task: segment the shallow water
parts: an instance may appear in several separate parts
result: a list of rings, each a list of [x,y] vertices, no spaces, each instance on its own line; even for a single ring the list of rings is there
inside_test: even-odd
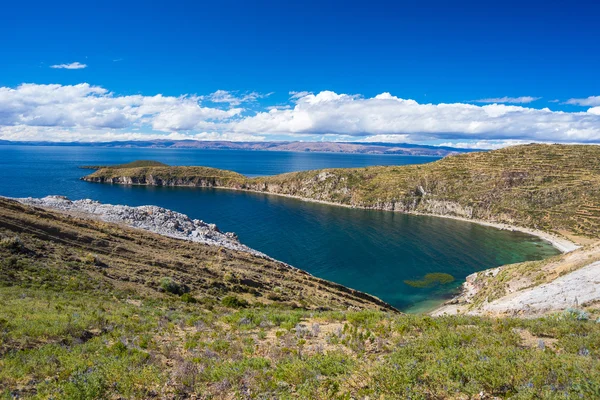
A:
[[[0,146],[0,195],[15,197],[41,197],[51,194],[65,195],[72,199],[90,198],[106,203],[136,205],[153,204],[178,211],[218,225],[222,230],[236,232],[243,243],[313,274],[377,296],[402,310],[416,312],[429,309],[451,294],[469,273],[505,264],[544,258],[559,252],[541,239],[523,233],[504,231],[471,223],[441,218],[337,207],[270,195],[215,189],[185,188],[133,187],[87,183],[78,179],[90,171],[78,169],[79,165],[115,164],[140,159],[153,159],[173,165],[204,165],[232,170],[251,176],[329,167],[354,167],[370,165],[396,165],[433,161],[432,157],[418,157],[345,154],[153,149],[120,149],[77,147]],[[435,288],[419,289],[405,285],[404,280],[418,279],[430,272],[446,272],[457,278],[453,283]]]

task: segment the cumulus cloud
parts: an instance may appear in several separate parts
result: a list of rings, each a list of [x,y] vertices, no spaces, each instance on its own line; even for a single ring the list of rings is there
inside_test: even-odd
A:
[[[533,102],[542,98],[540,97],[523,96],[521,97],[510,97],[488,98],[475,100],[472,102],[481,103],[504,103],[521,104],[525,104]]]
[[[419,103],[414,100],[397,97],[389,93],[382,93],[373,97],[324,91],[315,94],[308,92],[293,92],[289,104],[262,107],[255,104],[254,111],[239,107],[244,102],[254,101],[259,95],[252,92],[242,94],[224,91],[219,91],[207,96],[192,95],[170,96],[118,95],[102,87],[84,83],[75,85],[51,85],[23,84],[13,88],[0,86],[0,139],[17,140],[55,140],[59,141],[86,140],[92,141],[173,138],[239,140],[263,140],[267,138],[302,140],[433,143],[450,143],[454,146],[474,146],[488,148],[535,141],[595,143],[600,142],[600,106],[581,112],[567,112],[498,103],[479,105],[460,103]]]
[[[480,106],[460,103],[421,104],[413,100],[399,98],[386,93],[369,98],[326,91],[315,94],[309,94],[296,100],[295,108],[287,110],[272,109],[267,112],[260,112],[230,124],[229,129],[239,132],[324,134],[323,133],[343,134],[359,137],[386,135],[387,139],[397,135],[408,135],[412,141],[439,139],[488,139],[504,140],[508,139],[558,141],[600,141],[600,118],[591,112],[577,113],[553,112],[547,108],[539,109],[497,104]]]
[[[583,98],[572,98],[568,100],[563,104],[566,104],[584,106],[600,106],[600,96],[589,96],[591,97]]]
[[[67,69],[71,70],[82,69],[87,68],[87,65],[79,62],[72,62],[74,63],[63,64],[59,64],[51,65],[50,68],[57,69]]]
[[[104,88],[83,83],[76,85],[51,85],[23,84],[14,89],[5,87],[0,88],[0,126],[26,126],[99,129],[122,129],[146,125],[163,132],[204,130],[214,126],[215,121],[227,119],[242,113],[240,108],[231,108],[226,110],[200,106],[200,97],[187,95],[177,97],[157,95],[153,96],[132,95],[128,96],[116,96]]]

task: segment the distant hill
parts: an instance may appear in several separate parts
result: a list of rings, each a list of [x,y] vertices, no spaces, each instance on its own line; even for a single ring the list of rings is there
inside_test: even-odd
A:
[[[0,144],[7,145],[52,146],[78,146],[101,147],[130,148],[170,148],[224,150],[250,150],[304,152],[358,153],[363,154],[386,154],[443,157],[449,155],[470,152],[474,150],[437,146],[397,143],[367,143],[345,142],[243,142],[217,141],[177,140],[122,141],[102,142],[56,142],[34,141],[20,141],[16,142],[0,140]]]

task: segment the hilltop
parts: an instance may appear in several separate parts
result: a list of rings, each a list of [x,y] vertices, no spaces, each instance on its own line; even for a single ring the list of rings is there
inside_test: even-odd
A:
[[[249,190],[355,207],[459,217],[513,225],[545,231],[577,239],[577,237],[600,238],[600,163],[600,147],[580,145],[552,145],[534,144],[506,148],[501,150],[455,155],[428,164],[340,169],[328,169],[290,173],[274,176],[251,178],[233,172],[201,167],[106,168],[82,178],[91,182],[151,185],[218,187],[240,190]]]
[[[500,319],[471,316],[430,317],[402,315],[372,297],[317,278],[279,262],[240,251],[162,236],[148,231],[90,218],[79,213],[51,211],[0,198],[0,397],[92,399],[107,398],[223,399],[244,398],[310,399],[387,398],[437,399],[540,398],[595,398],[600,391],[600,363],[598,311],[577,309],[538,319]]]

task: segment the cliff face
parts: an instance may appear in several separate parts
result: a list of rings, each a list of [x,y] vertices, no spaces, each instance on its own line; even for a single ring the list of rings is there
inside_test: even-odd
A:
[[[268,177],[248,178],[233,172],[197,167],[111,168],[99,170],[83,179],[88,181],[108,183],[175,186],[219,187],[276,194],[363,208],[407,212],[415,212],[480,219],[554,232],[563,231],[590,237],[600,237],[600,165],[597,161],[600,157],[600,146],[528,145],[513,147],[491,152],[466,154],[449,157],[429,164],[418,165],[319,170],[291,173]]]
[[[226,183],[221,179],[210,177],[195,177],[173,178],[164,178],[160,176],[151,175],[133,176],[101,177],[86,177],[83,179],[90,182],[129,185],[140,185],[163,186],[179,186],[202,187],[225,187]]]

